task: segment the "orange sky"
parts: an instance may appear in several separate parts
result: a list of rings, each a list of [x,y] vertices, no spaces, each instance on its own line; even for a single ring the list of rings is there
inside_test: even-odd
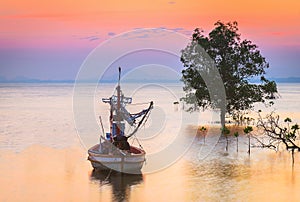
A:
[[[108,1],[93,0],[85,1],[81,0],[75,1],[67,0],[55,1],[26,0],[22,1],[18,0],[0,1],[0,20],[1,24],[0,31],[0,40],[8,45],[10,40],[13,46],[19,44],[32,44],[32,40],[45,40],[50,42],[58,40],[61,42],[71,41],[72,36],[86,36],[98,33],[103,41],[109,32],[119,33],[139,27],[154,27],[183,28],[188,30],[192,30],[197,27],[201,27],[209,30],[217,20],[228,21],[238,20],[241,32],[246,34],[245,35],[262,41],[265,40],[269,43],[294,44],[295,43],[299,44],[300,28],[300,1],[296,0],[289,1],[267,0],[263,1],[255,0],[247,2],[234,0],[226,1],[217,0],[209,1],[189,0],[191,1],[177,0],[172,1],[164,0],[140,1],[135,0],[123,1],[112,0]]]

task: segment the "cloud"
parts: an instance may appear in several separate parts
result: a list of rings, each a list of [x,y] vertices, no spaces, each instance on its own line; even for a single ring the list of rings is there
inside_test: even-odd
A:
[[[135,31],[122,34],[122,38],[127,39],[125,40],[140,39],[149,39],[153,37],[164,36],[168,33],[163,31],[166,30],[173,32],[179,33],[188,36],[186,37],[190,37],[191,36],[193,32],[192,30],[188,30],[184,28],[180,27],[170,28],[162,26],[163,27],[151,28],[134,28],[134,30]]]
[[[149,36],[149,34],[145,34],[137,36],[137,38],[148,38]]]
[[[113,36],[117,34],[113,32],[108,32],[108,36]]]
[[[177,32],[183,31],[184,29],[185,28],[178,27],[176,28],[172,28],[168,30],[171,30]]]
[[[82,37],[79,39],[92,41],[98,40],[101,38],[95,35],[92,36]]]
[[[175,32],[183,34],[189,36],[191,36],[193,32],[193,30],[188,30],[184,28],[180,27],[173,28],[161,27],[159,28],[161,28]]]
[[[176,2],[174,1],[169,1],[168,4],[176,4]]]
[[[129,40],[134,39],[145,39],[150,37],[151,36],[147,33],[129,33],[131,34],[126,34],[122,35],[122,37]]]
[[[128,40],[135,39],[142,39],[149,38],[151,34],[152,31],[153,33],[153,30],[150,31],[148,28],[142,28],[138,29],[134,29],[136,30],[134,32],[130,32],[122,34],[122,36],[123,38]]]
[[[90,37],[89,41],[90,39],[90,41],[99,40],[101,38],[97,37]]]

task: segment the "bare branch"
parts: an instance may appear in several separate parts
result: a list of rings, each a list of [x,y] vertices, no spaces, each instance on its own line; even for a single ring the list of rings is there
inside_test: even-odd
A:
[[[296,144],[297,135],[299,135],[298,131],[299,129],[298,125],[296,124],[291,127],[290,127],[289,123],[285,123],[288,125],[285,127],[280,124],[280,117],[273,112],[272,112],[265,117],[266,118],[262,118],[261,114],[259,113],[257,125],[258,129],[262,129],[263,133],[261,138],[255,137],[255,138],[258,143],[258,147],[270,148],[278,150],[280,145],[280,144],[284,144],[286,149],[288,150],[292,150],[292,151],[296,150],[300,151],[300,145]],[[268,138],[268,142],[266,145],[262,139],[267,137]],[[291,118],[286,118],[287,122],[291,122]]]

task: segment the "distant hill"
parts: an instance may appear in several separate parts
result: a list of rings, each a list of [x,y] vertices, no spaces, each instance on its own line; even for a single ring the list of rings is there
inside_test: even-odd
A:
[[[275,81],[277,83],[300,83],[300,77],[291,77],[283,78],[269,77],[271,78],[266,78],[272,81]],[[259,83],[260,81],[260,79],[251,79],[250,81],[254,83]]]
[[[22,77],[17,77],[13,79],[6,79],[5,77],[1,76],[0,77],[0,83],[74,83],[74,80],[43,80],[30,78]]]
[[[270,78],[270,80],[273,80],[278,83],[300,83],[300,77],[289,77],[287,78]]]

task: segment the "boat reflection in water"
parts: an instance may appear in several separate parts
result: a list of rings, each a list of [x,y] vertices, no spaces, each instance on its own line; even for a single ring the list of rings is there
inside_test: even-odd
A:
[[[112,190],[112,201],[129,201],[131,187],[139,184],[143,182],[143,177],[142,173],[136,174],[130,174],[122,173],[111,170],[100,170],[94,169],[91,174],[90,180],[96,182],[94,181],[99,182],[100,186],[100,188],[105,185],[110,185]]]

